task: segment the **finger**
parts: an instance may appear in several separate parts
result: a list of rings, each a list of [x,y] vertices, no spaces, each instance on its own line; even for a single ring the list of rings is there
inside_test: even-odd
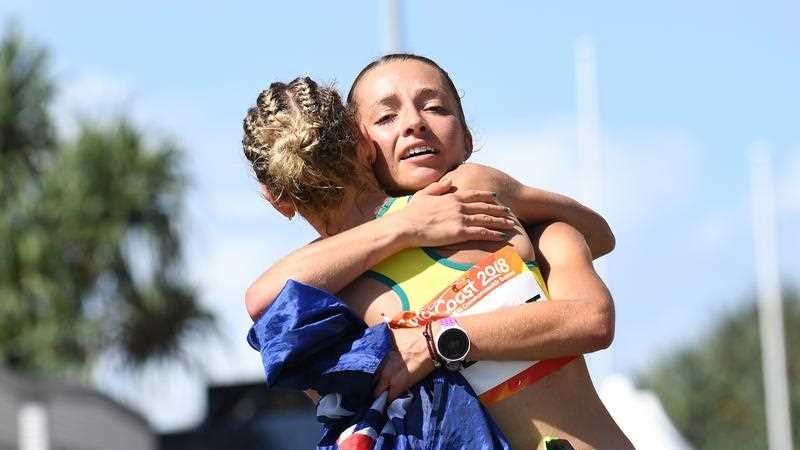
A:
[[[464,202],[482,202],[496,204],[498,203],[497,199],[497,195],[495,192],[478,190],[460,190],[455,193],[458,198]]]
[[[375,399],[383,392],[387,390],[391,377],[391,375],[394,371],[390,369],[394,356],[394,352],[389,352],[384,358],[376,373],[373,388],[373,392]]]
[[[445,194],[449,192],[452,186],[451,180],[447,179],[434,182],[429,185],[418,192],[427,195],[440,195]]]
[[[511,217],[511,209],[505,206],[491,203],[477,202],[463,204],[464,206],[462,210],[465,214],[486,214],[498,217]]]
[[[496,217],[484,214],[477,214],[473,215],[468,215],[464,217],[464,223],[468,226],[476,226],[501,231],[513,229],[516,223],[509,218]]]
[[[468,240],[495,241],[509,241],[511,234],[509,233],[490,229],[482,227],[472,226],[470,227],[466,227],[463,235]]]
[[[373,398],[379,397],[383,392],[388,390],[390,386],[390,382],[388,377],[384,375],[383,370],[379,375],[373,390]]]
[[[400,396],[404,392],[409,388],[401,381],[395,379],[389,387],[387,399],[387,403],[389,403]]]
[[[390,387],[387,398],[387,403],[391,403],[393,401],[399,396],[401,392],[398,387],[392,386],[390,386]]]

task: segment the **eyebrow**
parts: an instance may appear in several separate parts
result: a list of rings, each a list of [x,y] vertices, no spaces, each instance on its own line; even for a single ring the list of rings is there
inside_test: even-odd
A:
[[[421,89],[415,93],[415,98],[423,100],[427,100],[434,97],[447,97],[446,93],[440,89],[434,88],[426,87]]]
[[[416,101],[423,101],[439,97],[446,98],[447,96],[446,92],[436,88],[424,87],[414,93],[414,97]],[[396,106],[399,102],[395,93],[393,93],[380,99],[369,106],[367,111],[371,111],[380,106],[390,106],[388,107]]]
[[[388,107],[396,106],[399,102],[396,94],[392,93],[392,94],[386,96],[373,103],[368,107],[368,111],[373,111],[376,107],[381,106],[390,106]]]

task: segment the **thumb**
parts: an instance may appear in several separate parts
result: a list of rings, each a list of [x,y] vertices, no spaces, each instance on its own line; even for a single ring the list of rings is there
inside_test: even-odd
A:
[[[441,195],[446,194],[451,191],[452,183],[450,179],[444,179],[432,183],[418,192],[425,195]]]

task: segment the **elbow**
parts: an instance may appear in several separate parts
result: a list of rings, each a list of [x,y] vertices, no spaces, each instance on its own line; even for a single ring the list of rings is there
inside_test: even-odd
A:
[[[598,328],[597,334],[594,338],[595,351],[599,351],[610,347],[613,342],[614,336],[614,327],[611,323],[608,327],[602,327]]]
[[[268,294],[261,286],[255,283],[247,289],[245,296],[245,307],[252,320],[255,321],[261,316],[268,306],[274,299],[274,296]]]
[[[599,239],[596,239],[591,248],[594,260],[602,256],[606,255],[610,253],[615,249],[616,243],[616,239],[613,233],[608,226],[606,230]]]
[[[616,246],[616,240],[615,236],[609,227],[607,238],[603,249],[605,254],[611,253],[615,248]]]
[[[613,341],[615,332],[615,321],[613,307],[609,299],[608,303],[596,308],[591,317],[591,322],[589,330],[591,330],[590,337],[591,343],[589,345],[593,352],[609,348]]]
[[[591,231],[585,235],[592,255],[593,260],[610,253],[615,249],[616,243],[616,239],[610,226],[606,220],[600,215],[595,212],[595,218],[593,222],[593,226],[589,228]]]

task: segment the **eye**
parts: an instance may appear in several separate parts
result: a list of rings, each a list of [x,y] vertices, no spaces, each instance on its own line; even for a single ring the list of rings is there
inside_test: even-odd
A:
[[[425,107],[425,110],[440,114],[445,114],[449,112],[444,106],[438,105],[430,105]]]
[[[375,122],[375,124],[380,125],[389,123],[394,120],[395,116],[394,114],[382,114]]]

